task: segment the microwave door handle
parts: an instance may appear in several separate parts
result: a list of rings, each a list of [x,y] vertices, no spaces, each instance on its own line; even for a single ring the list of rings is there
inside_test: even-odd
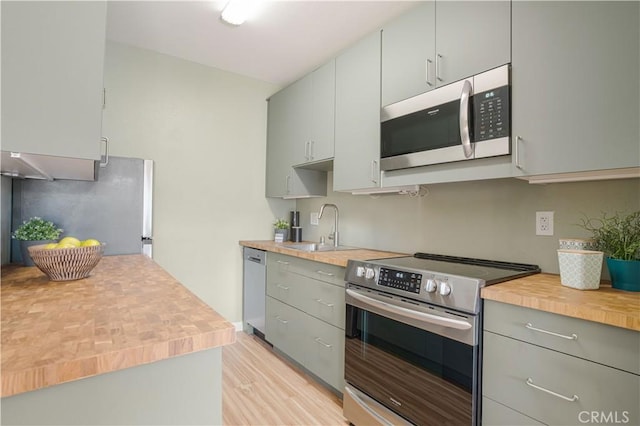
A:
[[[469,104],[472,88],[471,84],[467,79],[464,82],[460,99],[460,106],[459,123],[462,146],[465,158],[470,158],[473,154],[473,146],[471,145],[469,127]]]
[[[392,313],[403,317],[434,324],[449,328],[464,330],[472,329],[472,325],[466,321],[453,319],[432,314],[420,312],[402,307],[389,304],[364,295],[356,291],[347,288],[346,293],[355,299],[366,305],[377,308],[384,312]]]

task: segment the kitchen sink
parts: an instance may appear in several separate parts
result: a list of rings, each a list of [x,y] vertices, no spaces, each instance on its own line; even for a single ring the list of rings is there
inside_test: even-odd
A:
[[[303,242],[292,242],[288,243],[283,243],[283,247],[296,250],[311,252],[325,252],[332,251],[355,250],[359,248],[357,247],[343,246],[341,245],[337,247],[331,244],[326,244]]]

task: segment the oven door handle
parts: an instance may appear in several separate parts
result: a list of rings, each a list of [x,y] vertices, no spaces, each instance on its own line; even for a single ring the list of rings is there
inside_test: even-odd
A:
[[[465,330],[472,328],[472,324],[466,321],[454,319],[432,314],[417,311],[398,306],[392,305],[388,303],[371,298],[351,289],[346,289],[346,293],[350,296],[359,301],[370,306],[375,307],[383,311],[399,315],[404,317],[439,325],[444,327]]]

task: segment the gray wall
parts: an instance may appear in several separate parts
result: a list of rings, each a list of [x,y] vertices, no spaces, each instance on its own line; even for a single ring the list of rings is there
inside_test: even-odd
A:
[[[147,50],[107,41],[105,64],[106,107],[103,114],[103,134],[110,139],[110,153],[117,156],[154,159],[154,196],[153,200],[154,258],[158,263],[204,301],[230,321],[240,322],[242,318],[242,259],[239,239],[272,239],[272,224],[276,217],[284,216],[295,204],[291,201],[265,199],[267,98],[279,88],[274,85]]]
[[[518,179],[501,179],[485,181],[443,184],[426,186],[426,196],[412,198],[399,195],[357,196],[329,191],[327,198],[298,200],[297,207],[301,212],[304,239],[315,241],[330,232],[333,224],[333,211],[321,219],[319,226],[309,225],[309,213],[318,210],[322,202],[335,203],[340,209],[341,244],[412,253],[418,251],[538,264],[546,272],[559,273],[557,257],[558,239],[585,237],[590,235],[577,225],[583,215],[599,215],[603,212],[627,212],[640,210],[640,179],[534,185]],[[555,236],[535,236],[535,211],[554,211]]]

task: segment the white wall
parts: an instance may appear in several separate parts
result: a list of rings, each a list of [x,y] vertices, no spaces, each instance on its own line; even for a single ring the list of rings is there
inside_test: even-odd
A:
[[[329,210],[318,226],[309,225],[310,211],[318,211],[322,203],[335,203],[340,209],[340,234],[341,244],[412,253],[417,251],[537,264],[546,272],[558,273],[557,251],[559,238],[577,238],[590,236],[578,224],[583,215],[598,216],[603,212],[628,212],[640,210],[640,179],[534,185],[517,179],[494,180],[433,185],[427,186],[427,196],[414,198],[398,195],[372,196],[357,196],[329,191],[327,198],[299,200],[296,208],[300,210],[304,238],[315,241],[331,232],[333,223],[333,210]],[[555,236],[535,236],[535,211],[554,211]]]
[[[111,155],[151,159],[155,161],[154,198],[154,259],[188,288],[230,321],[242,321],[242,260],[239,239],[272,239],[272,221],[293,209],[293,201],[265,200],[266,124],[267,105],[266,98],[279,88],[273,85],[150,51],[108,41],[105,64],[105,81],[107,105],[103,117],[103,134],[109,138]]]

